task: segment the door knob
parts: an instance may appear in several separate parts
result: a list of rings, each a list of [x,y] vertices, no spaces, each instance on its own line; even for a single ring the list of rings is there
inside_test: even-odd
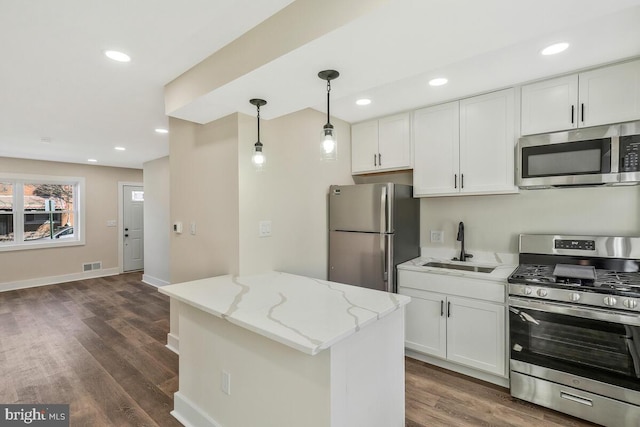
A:
[[[128,231],[128,228],[125,228],[125,231]]]
[[[124,237],[129,237],[129,235],[127,234],[125,234]]]

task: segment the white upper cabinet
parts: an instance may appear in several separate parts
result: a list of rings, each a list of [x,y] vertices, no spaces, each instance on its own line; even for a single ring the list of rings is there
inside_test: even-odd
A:
[[[579,74],[579,99],[581,111],[580,127],[584,127],[629,121],[640,119],[640,60],[625,63],[590,71]]]
[[[352,169],[353,174],[371,171],[375,169],[374,162],[377,167],[378,139],[378,120],[356,124],[351,127]]]
[[[515,137],[514,114],[514,93],[513,88],[415,111],[413,124],[414,134],[414,196],[425,196],[506,193],[518,192],[514,182],[514,157]]]
[[[640,60],[629,62],[601,68],[574,75],[551,79],[522,86],[521,131],[523,135],[551,132],[636,120],[640,119]]]
[[[440,195],[457,193],[457,177],[459,166],[459,101],[453,102],[419,110],[414,113],[413,129],[414,141],[414,172],[413,177],[414,195]]]
[[[509,192],[517,192],[514,182],[515,127],[514,122],[514,89],[508,89],[466,99],[460,100],[460,193],[479,194]]]
[[[404,113],[367,122],[360,123],[352,126],[352,174],[366,173],[408,169],[412,167],[410,123],[410,113]]]
[[[521,133],[524,135],[551,132],[564,129],[575,129],[578,124],[578,75],[573,75],[548,80],[528,85],[522,86],[521,125]]]

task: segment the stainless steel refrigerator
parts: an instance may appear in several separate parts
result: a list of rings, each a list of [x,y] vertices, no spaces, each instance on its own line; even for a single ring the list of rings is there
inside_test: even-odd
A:
[[[380,184],[334,185],[330,187],[329,198],[329,280],[363,287],[392,292],[396,292],[396,265],[419,256],[419,200],[413,198],[413,186],[388,183]]]

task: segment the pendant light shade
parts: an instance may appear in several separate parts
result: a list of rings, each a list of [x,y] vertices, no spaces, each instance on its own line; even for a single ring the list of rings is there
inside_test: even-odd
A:
[[[251,99],[249,102],[257,107],[257,141],[254,145],[254,148],[251,160],[254,167],[258,170],[263,170],[265,166],[266,160],[263,150],[264,147],[260,140],[260,107],[265,105],[268,103],[262,99]]]
[[[336,132],[333,126],[330,122],[330,102],[331,80],[335,79],[339,77],[339,72],[334,70],[325,70],[318,73],[318,77],[327,81],[327,123],[324,125],[322,133],[322,140],[321,151],[323,160],[337,160],[337,137]]]

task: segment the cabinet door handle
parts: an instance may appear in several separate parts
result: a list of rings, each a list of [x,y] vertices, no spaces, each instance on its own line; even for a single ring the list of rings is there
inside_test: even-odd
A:
[[[581,106],[581,122],[585,123],[584,122],[584,103],[582,103]]]
[[[447,303],[447,317],[450,317],[451,312],[450,308],[451,310],[451,305],[450,301],[448,302]]]
[[[574,113],[575,107],[573,104],[571,107],[571,124],[574,124]]]
[[[461,189],[465,188],[464,187],[464,174],[461,174]]]
[[[440,307],[441,311],[440,309],[441,314],[440,314],[442,318],[444,315],[444,302],[442,299],[441,301]]]
[[[457,189],[457,174],[454,174],[454,188]]]
[[[376,155],[374,152],[374,166],[377,166],[377,162]]]
[[[378,165],[381,166],[382,166],[381,158],[381,154],[379,152],[378,155]]]

